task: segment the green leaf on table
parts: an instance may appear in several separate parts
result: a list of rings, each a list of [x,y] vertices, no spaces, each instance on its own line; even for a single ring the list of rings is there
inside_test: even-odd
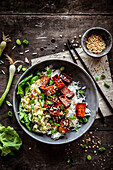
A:
[[[17,150],[19,150],[20,146],[22,145],[22,141],[18,134],[14,129],[15,128],[13,128],[9,126],[6,128],[0,124],[0,146],[1,156],[7,156],[7,155],[12,153],[12,151]]]

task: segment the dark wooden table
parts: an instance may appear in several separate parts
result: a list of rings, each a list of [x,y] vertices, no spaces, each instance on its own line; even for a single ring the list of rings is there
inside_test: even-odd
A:
[[[23,1],[16,1],[11,0],[7,1],[1,1],[0,14],[0,39],[2,42],[2,31],[11,36],[12,42],[8,44],[5,53],[7,53],[15,60],[24,60],[26,56],[30,60],[37,57],[47,55],[52,53],[61,52],[64,48],[64,43],[67,39],[72,39],[76,35],[82,34],[89,28],[94,26],[98,26],[106,28],[113,35],[113,4],[112,0],[94,1],[89,0],[75,1],[67,0],[69,1],[42,1],[35,1],[33,2],[29,0],[25,2]],[[102,169],[106,169],[108,170],[113,169],[113,116],[105,117],[105,124],[101,123],[100,119],[96,120],[93,125],[87,133],[83,136],[77,140],[69,144],[62,145],[58,146],[44,144],[37,141],[28,136],[20,127],[17,122],[15,116],[10,119],[8,116],[8,110],[14,111],[7,106],[5,102],[0,109],[0,123],[6,126],[10,125],[16,129],[22,139],[23,144],[21,148],[14,157],[0,157],[0,170],[42,170],[77,169],[81,170]],[[81,143],[85,143],[82,141],[93,136],[97,136],[102,143],[99,147],[104,146],[107,150],[102,154],[98,153],[98,148],[89,148],[86,153],[80,146]],[[0,66],[0,97],[5,89],[8,79],[8,70],[9,64],[7,60],[2,55],[2,59],[5,64]],[[12,102],[13,90],[16,83],[22,72],[18,73],[16,71],[16,74],[10,91],[6,99]],[[15,44],[15,41],[18,37],[21,41],[26,38],[29,42],[29,46],[25,47],[22,44],[21,47],[16,47],[13,51],[12,48]],[[113,47],[108,56],[111,73],[113,79]],[[66,162],[68,158],[73,158],[74,162],[74,165],[67,164]],[[85,159],[88,154],[92,155],[92,160],[89,162]],[[26,49],[30,49],[29,53],[24,53],[24,55],[20,55],[19,52],[25,51]],[[55,44],[51,43],[51,38],[54,37],[56,41]],[[37,52],[37,56],[32,56],[32,52]],[[31,64],[24,64],[27,69]],[[6,74],[5,75],[1,73],[1,70],[4,70]],[[45,47],[43,51],[40,50],[40,47]],[[51,50],[57,45],[54,52]],[[93,153],[93,151],[97,151],[97,154]],[[63,34],[62,38],[58,37]],[[89,142],[88,146],[92,145]],[[90,134],[91,131],[94,134]]]

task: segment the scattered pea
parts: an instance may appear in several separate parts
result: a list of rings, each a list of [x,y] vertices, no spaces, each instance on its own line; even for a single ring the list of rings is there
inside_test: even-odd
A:
[[[16,43],[17,45],[21,45],[21,41],[18,39],[17,38]]]

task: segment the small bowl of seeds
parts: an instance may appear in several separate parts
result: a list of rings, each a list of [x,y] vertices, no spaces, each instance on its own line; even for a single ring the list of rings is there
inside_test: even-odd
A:
[[[100,27],[94,27],[89,29],[83,34],[83,35],[81,39],[81,44],[83,49],[89,56],[97,58],[105,56],[111,49],[112,47],[112,37],[110,33],[105,29]]]

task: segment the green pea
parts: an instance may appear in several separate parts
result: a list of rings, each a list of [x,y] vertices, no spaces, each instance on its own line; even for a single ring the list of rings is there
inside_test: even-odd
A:
[[[16,41],[16,44],[20,46],[21,44],[21,42],[18,38]]]

